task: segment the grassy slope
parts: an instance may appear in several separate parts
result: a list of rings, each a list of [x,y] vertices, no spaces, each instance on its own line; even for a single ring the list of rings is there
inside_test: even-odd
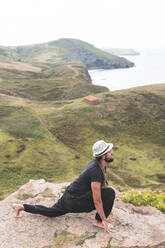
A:
[[[101,105],[91,106],[84,102],[83,99],[47,102],[41,102],[10,96],[0,95],[0,116],[1,120],[0,125],[0,154],[0,191],[6,194],[13,191],[31,178],[44,178],[47,180],[56,182],[63,181],[70,181],[77,176],[84,166],[92,157],[91,147],[94,142],[99,139],[103,139],[113,142],[115,146],[115,160],[111,166],[111,171],[108,172],[110,183],[111,184],[121,189],[127,189],[130,187],[143,187],[154,189],[164,190],[165,184],[155,175],[160,174],[164,175],[165,165],[164,163],[165,159],[164,153],[165,143],[164,132],[165,134],[165,84],[152,86],[135,88],[128,90],[104,93],[98,95],[102,100]],[[26,149],[19,153],[18,149],[23,143]]]
[[[0,191],[6,193],[14,191],[21,185],[26,182],[31,178],[35,179],[44,178],[48,180],[64,181],[70,181],[75,174],[74,171],[74,152],[64,144],[56,139],[49,131],[46,124],[46,120],[42,119],[39,114],[40,110],[44,110],[49,111],[50,105],[37,103],[26,100],[13,97],[8,97],[1,95],[0,100],[0,116],[1,120],[0,127],[0,149],[1,153],[0,160]],[[25,149],[18,154],[18,150],[21,145],[25,145]],[[79,160],[84,163],[83,157]],[[56,105],[54,103],[53,110]],[[79,168],[75,168],[76,171]],[[61,157],[61,152],[63,153]]]
[[[112,168],[112,172],[117,172],[117,176],[114,175],[114,182],[120,181],[120,184],[138,187],[146,187],[156,183],[161,184],[155,175],[158,174],[164,173],[164,157],[165,140],[164,136],[165,130],[165,99],[164,95],[165,91],[165,85],[160,85],[160,92],[157,85],[153,88],[145,87],[124,91],[120,91],[104,94],[104,102],[97,106],[91,106],[85,105],[78,108],[71,107],[71,105],[65,108],[59,117],[52,117],[47,114],[46,117],[52,124],[51,131],[65,144],[87,156],[91,153],[90,149],[92,143],[98,139],[103,139],[112,141],[117,147],[115,154],[116,160]],[[122,179],[118,180],[120,176]],[[157,186],[154,184],[153,188]]]
[[[24,62],[12,61],[7,61],[4,60],[0,61],[0,68],[15,70],[22,71],[40,72],[41,70],[41,68],[32,66],[30,64],[22,63]]]
[[[24,65],[20,63],[20,67],[19,70],[13,69],[14,70],[8,69],[0,68],[0,93],[4,93],[9,95],[27,98],[33,100],[41,100],[39,101],[48,100],[75,99],[73,98],[82,97],[89,94],[101,92],[109,90],[105,87],[92,85],[91,80],[86,68],[83,64],[65,63],[61,63],[46,67],[40,72],[36,72],[31,69],[33,71],[23,71]]]

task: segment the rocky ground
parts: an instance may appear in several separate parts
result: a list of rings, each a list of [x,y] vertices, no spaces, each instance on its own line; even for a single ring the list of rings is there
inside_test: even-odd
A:
[[[57,200],[65,189],[68,183],[56,184],[49,183],[42,180],[31,180],[26,184],[22,186],[19,190],[0,202],[0,248],[65,248],[76,247],[91,248],[128,247],[154,247],[165,248],[165,216],[159,211],[151,207],[135,207],[130,204],[125,204],[120,201],[120,195],[117,191],[117,198],[112,212],[108,219],[109,222],[113,223],[114,228],[110,234],[104,232],[103,230],[93,226],[92,223],[96,212],[76,214],[69,214],[55,218],[50,218],[38,215],[33,215],[25,212],[21,212],[22,218],[15,218],[12,207],[11,207],[13,203],[21,203],[40,204],[50,206]]]

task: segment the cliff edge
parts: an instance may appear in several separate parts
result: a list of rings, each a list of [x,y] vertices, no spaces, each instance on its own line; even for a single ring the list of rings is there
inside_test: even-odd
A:
[[[57,247],[66,248],[72,247],[73,248],[89,248],[93,247],[97,248],[116,247],[157,247],[161,248],[165,247],[165,216],[159,211],[151,207],[135,207],[130,204],[125,204],[120,201],[120,193],[116,192],[117,196],[113,210],[108,219],[114,226],[113,231],[109,234],[104,232],[103,230],[93,226],[92,223],[95,215],[95,211],[89,213],[73,214],[69,214],[55,218],[51,218],[38,215],[34,215],[24,212],[21,213],[23,217],[19,218],[15,218],[11,205],[14,203],[26,203],[50,206],[54,204],[63,192],[69,183],[55,184],[49,183],[42,179],[40,180],[31,180],[17,191],[2,201],[0,203],[0,247],[3,248],[53,248]]]

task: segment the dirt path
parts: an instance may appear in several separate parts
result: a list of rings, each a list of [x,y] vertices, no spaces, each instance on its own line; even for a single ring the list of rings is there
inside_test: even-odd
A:
[[[41,117],[37,112],[37,111],[31,108],[31,109],[35,114],[35,115],[40,122],[41,124],[49,135],[54,138],[56,137],[49,131],[49,130],[47,126],[46,121],[42,118]]]
[[[68,68],[74,71],[75,77],[79,76],[79,72],[71,65],[67,65]]]

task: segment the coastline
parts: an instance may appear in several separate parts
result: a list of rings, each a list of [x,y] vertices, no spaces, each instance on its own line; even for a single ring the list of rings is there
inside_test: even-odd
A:
[[[148,85],[165,83],[164,69],[165,59],[165,50],[163,49],[143,49],[138,51],[141,53],[137,56],[124,56],[124,58],[128,59],[135,63],[135,66],[130,68],[119,69],[105,70],[101,69],[97,70],[88,70],[92,80],[92,84],[99,85],[108,87],[110,91],[125,89],[129,89],[129,88]]]

